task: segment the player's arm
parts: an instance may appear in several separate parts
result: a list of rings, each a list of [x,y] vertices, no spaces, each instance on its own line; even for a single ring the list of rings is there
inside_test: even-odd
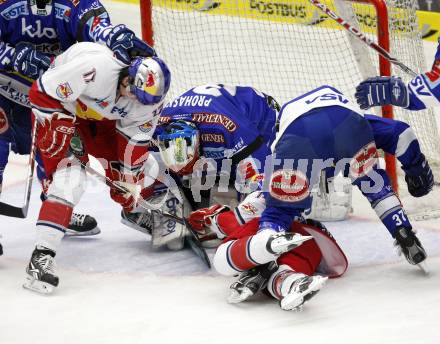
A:
[[[415,197],[420,197],[429,193],[432,189],[434,182],[432,171],[427,160],[421,151],[419,142],[415,134],[409,125],[401,121],[393,120],[371,115],[364,116],[369,122],[372,128],[377,148],[381,149],[387,153],[395,156],[402,165],[402,168],[405,173],[405,179],[408,185],[408,189],[411,195]]]
[[[88,71],[88,62],[78,59],[65,63],[61,63],[63,56],[60,56],[55,63],[54,67],[49,70],[34,82],[29,93],[29,98],[32,105],[33,113],[36,117],[40,126],[37,143],[40,150],[46,157],[53,158],[59,158],[64,156],[74,132],[74,115],[65,111],[62,102],[68,103],[75,102],[86,89],[88,84],[83,75]]]
[[[355,96],[359,106],[363,109],[367,109],[374,106],[391,105],[405,108],[411,110],[421,110],[430,107],[435,107],[440,106],[440,60],[435,60],[432,70],[418,75],[407,84],[397,77],[375,77],[366,79],[357,86]]]
[[[75,20],[71,20],[70,29],[72,34],[79,42],[83,41],[96,42],[108,46],[115,54],[118,59],[127,64],[130,64],[131,59],[137,56],[142,56],[147,57],[156,55],[154,49],[137,37],[131,29],[122,24],[114,25],[112,24],[108,13],[103,5],[99,1],[93,0],[86,0],[79,3],[77,7],[72,6],[72,10],[75,11]]]
[[[118,121],[116,127],[117,153],[119,166],[117,171],[113,171],[111,178],[130,192],[125,193],[111,187],[110,194],[113,200],[120,204],[129,213],[136,205],[136,201],[146,187],[144,180],[145,176],[150,175],[149,171],[150,167],[153,168],[147,161],[153,161],[149,155],[148,147],[157,122],[157,118],[145,123],[133,122],[126,119]]]

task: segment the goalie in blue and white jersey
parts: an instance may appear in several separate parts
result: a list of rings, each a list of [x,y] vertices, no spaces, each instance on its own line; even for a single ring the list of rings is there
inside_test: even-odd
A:
[[[413,196],[420,197],[430,192],[434,183],[431,169],[420,149],[418,141],[410,127],[402,122],[370,115],[363,115],[362,111],[337,90],[329,86],[322,86],[290,101],[282,107],[279,117],[279,129],[272,145],[274,172],[265,171],[265,181],[264,186],[266,202],[266,207],[260,219],[260,230],[283,232],[290,228],[292,221],[311,205],[310,189],[318,182],[322,171],[333,173],[342,172],[359,188],[399,246],[410,264],[419,264],[425,260],[426,252],[412,230],[412,226],[398,198],[395,194],[386,171],[378,167],[378,148],[396,156],[405,172],[409,191]]]
[[[230,176],[230,180],[240,179],[239,190],[264,170],[265,157],[270,154],[269,144],[273,140],[276,117],[279,106],[273,98],[251,87],[220,85],[203,85],[190,89],[166,105],[162,112],[157,132],[161,155],[166,165],[174,172],[181,176],[192,175],[196,163],[200,157],[211,160],[216,166],[212,169],[219,176],[223,173]],[[225,159],[229,160],[230,166],[225,163]]]

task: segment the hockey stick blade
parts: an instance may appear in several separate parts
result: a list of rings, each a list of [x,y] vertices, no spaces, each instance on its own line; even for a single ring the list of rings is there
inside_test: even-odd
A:
[[[27,214],[27,207],[18,207],[7,204],[3,202],[0,202],[0,215],[11,217],[20,218],[26,218]]]
[[[26,218],[28,213],[32,188],[32,184],[34,176],[35,159],[36,147],[37,125],[34,123],[32,131],[31,150],[29,155],[29,159],[28,170],[25,189],[23,205],[22,207],[19,207],[4,203],[5,202],[0,202],[0,215],[11,217],[20,218]]]

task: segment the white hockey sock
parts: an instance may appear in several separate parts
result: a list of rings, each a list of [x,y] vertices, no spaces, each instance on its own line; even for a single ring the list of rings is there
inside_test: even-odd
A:
[[[303,274],[295,272],[290,266],[286,265],[281,265],[276,272],[272,274],[269,280],[267,288],[271,295],[276,299],[281,300],[289,291],[293,283],[300,278],[307,276]]]
[[[61,231],[48,226],[38,225],[37,227],[37,231],[36,246],[39,248],[43,247],[51,250],[55,252],[59,246],[63,237],[64,237],[64,232]]]

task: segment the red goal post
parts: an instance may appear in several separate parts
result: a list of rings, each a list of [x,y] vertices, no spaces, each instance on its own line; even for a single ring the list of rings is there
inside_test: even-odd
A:
[[[157,49],[159,55],[169,63],[173,73],[171,96],[175,96],[186,89],[204,83],[217,82],[253,85],[283,102],[298,94],[325,83],[333,85],[351,97],[359,81],[368,76],[379,75],[399,75],[409,81],[409,76],[403,75],[384,58],[361,42],[355,42],[322,15],[306,0],[193,0],[140,0],[142,31],[143,38]],[[383,48],[393,54],[418,73],[424,70],[424,56],[420,55],[422,48],[416,13],[416,0],[368,0],[362,1],[327,0],[323,2],[342,17],[370,36]],[[385,105],[382,109],[382,116],[390,118],[401,118],[410,123],[421,140],[423,149],[431,159],[440,160],[438,140],[430,141],[436,133],[434,114],[428,112],[429,121],[417,120],[407,114],[395,113],[402,110]],[[392,179],[394,189],[398,190],[396,162],[392,156],[386,156],[386,168]],[[285,45],[292,48],[284,54],[284,63],[276,53]],[[265,76],[251,68],[264,66]],[[282,66],[281,70],[271,69],[272,65]]]

